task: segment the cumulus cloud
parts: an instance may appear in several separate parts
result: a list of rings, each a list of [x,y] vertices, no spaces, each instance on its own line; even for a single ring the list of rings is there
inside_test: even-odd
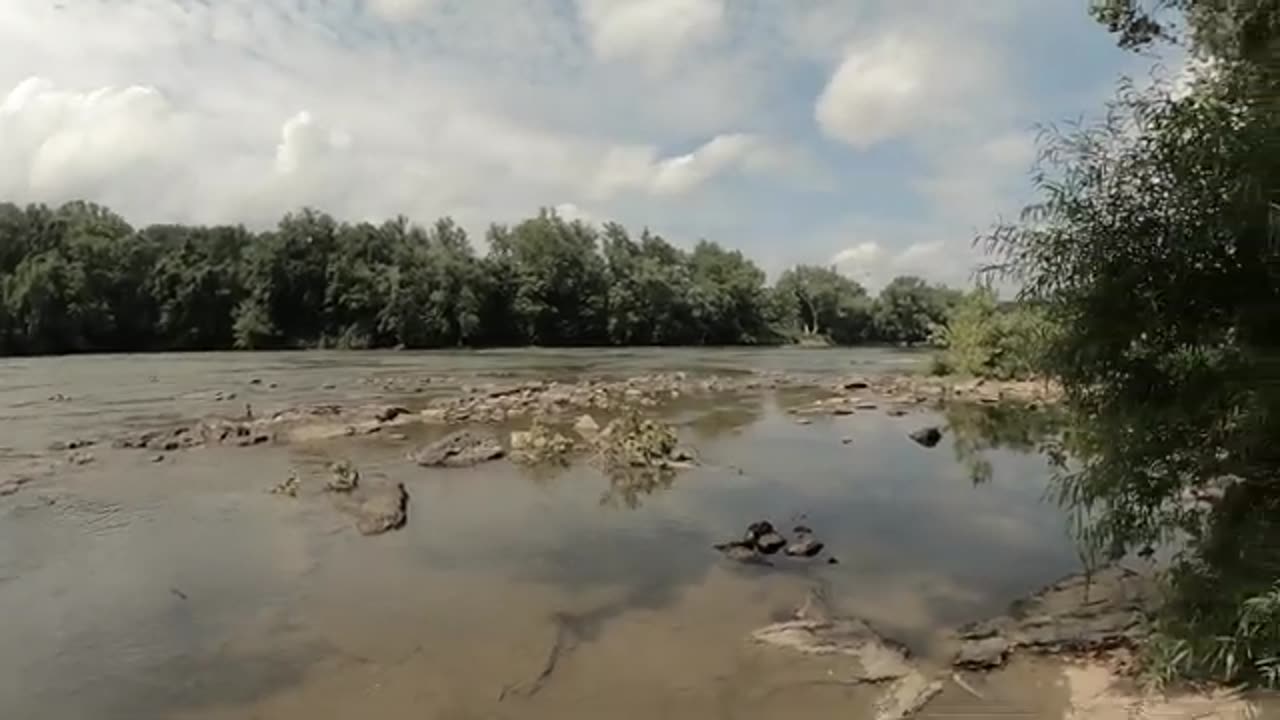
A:
[[[881,288],[894,278],[903,275],[916,275],[935,282],[944,282],[956,286],[967,285],[977,264],[973,260],[949,251],[944,242],[936,240],[912,243],[902,248],[895,248],[874,240],[864,240],[838,252],[831,258],[831,262],[837,269],[873,291]]]
[[[158,184],[187,140],[178,114],[167,96],[152,87],[104,87],[88,91],[61,89],[45,78],[32,77],[16,85],[0,103],[0,193],[9,198],[28,198],[55,201],[70,196],[104,197],[121,193],[115,185],[122,174]]]
[[[865,149],[883,141],[903,136],[920,129],[953,123],[970,108],[964,98],[980,91],[987,74],[979,51],[970,48],[957,53],[939,38],[923,34],[891,34],[851,45],[815,104],[815,119],[826,134],[856,148]]]

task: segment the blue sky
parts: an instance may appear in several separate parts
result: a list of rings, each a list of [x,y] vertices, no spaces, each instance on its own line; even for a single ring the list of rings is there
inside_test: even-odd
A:
[[[490,221],[512,221],[549,205],[572,217],[650,227],[683,246],[705,237],[743,250],[773,274],[794,263],[831,263],[874,288],[900,272],[964,284],[979,258],[969,244],[975,232],[1016,211],[1027,198],[1036,124],[1098,115],[1121,74],[1146,76],[1154,61],[1121,52],[1087,15],[1085,0],[6,0],[0,4],[0,198],[18,201],[94,200],[109,204],[136,223],[171,221],[271,223],[289,209],[312,204],[346,219],[379,219],[399,213],[424,221],[451,214],[478,235]]]

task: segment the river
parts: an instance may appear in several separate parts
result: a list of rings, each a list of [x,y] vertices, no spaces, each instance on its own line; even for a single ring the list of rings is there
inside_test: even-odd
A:
[[[865,717],[866,692],[806,680],[807,661],[753,646],[750,631],[787,613],[813,584],[927,661],[944,662],[941,639],[950,627],[1002,611],[1010,601],[1079,568],[1062,511],[1045,501],[1046,461],[1034,453],[999,447],[986,452],[991,473],[978,484],[948,438],[931,450],[910,441],[908,432],[948,418],[918,413],[896,418],[877,412],[799,423],[785,412],[793,391],[728,395],[675,408],[665,415],[700,455],[700,467],[648,487],[618,487],[588,465],[533,471],[503,461],[460,470],[426,470],[405,460],[406,443],[378,436],[254,448],[199,448],[163,457],[98,444],[88,465],[66,465],[0,501],[0,718],[386,718],[770,718]],[[48,449],[53,443],[114,434],[251,406],[259,414],[303,402],[401,400],[385,389],[387,378],[418,377],[418,397],[457,392],[462,385],[532,378],[623,377],[662,369],[728,375],[762,370],[830,376],[900,370],[920,364],[920,355],[886,350],[596,350],[430,353],[285,353],[95,356],[0,360],[0,474],[64,453]],[[294,470],[307,477],[340,457],[354,461],[364,475],[404,482],[412,499],[406,528],[376,537],[362,537],[320,497],[279,497],[266,491]],[[710,548],[762,517],[786,528],[801,522],[813,528],[838,564],[815,561],[762,569],[733,565]],[[537,695],[512,698],[502,691],[544,671],[557,638],[561,641],[550,677]]]

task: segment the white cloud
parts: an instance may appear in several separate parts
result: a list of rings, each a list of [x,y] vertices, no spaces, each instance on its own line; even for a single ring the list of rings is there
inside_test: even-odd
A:
[[[815,118],[825,133],[856,148],[862,149],[923,129],[949,125],[964,119],[956,116],[969,112],[976,95],[985,92],[984,84],[990,75],[985,67],[980,50],[971,48],[958,51],[936,37],[925,35],[888,34],[879,38],[851,45],[825,87],[815,106]]]
[[[276,172],[283,175],[291,175],[314,168],[315,163],[334,152],[341,151],[350,145],[350,138],[345,132],[334,130],[327,131],[317,124],[310,113],[304,110],[287,120],[281,128],[281,139],[276,149],[275,160]]]
[[[955,286],[966,286],[977,263],[969,264],[963,254],[959,257],[941,241],[915,242],[899,250],[876,240],[863,240],[836,253],[830,261],[840,272],[854,279],[872,291],[877,291],[894,278],[903,275],[916,275],[933,282],[942,282]]]
[[[578,0],[579,13],[597,56],[607,60],[638,59],[666,69],[679,53],[714,38],[721,29],[725,13],[724,0]]]

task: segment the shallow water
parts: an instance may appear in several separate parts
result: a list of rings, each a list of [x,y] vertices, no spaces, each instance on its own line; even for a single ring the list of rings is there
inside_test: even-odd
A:
[[[944,660],[940,639],[948,628],[1002,611],[1011,600],[1077,569],[1062,512],[1043,500],[1047,473],[1043,458],[1006,447],[988,450],[989,478],[975,485],[965,449],[980,443],[951,434],[932,451],[913,444],[907,432],[947,418],[869,413],[798,424],[782,410],[803,393],[740,394],[679,407],[669,418],[701,455],[701,467],[643,488],[613,483],[587,465],[533,472],[501,461],[466,470],[425,470],[403,459],[412,443],[374,437],[277,447],[195,449],[152,463],[152,453],[94,448],[95,463],[61,470],[0,503],[0,718],[643,718],[870,717],[871,690],[822,682],[831,664],[749,644],[749,632],[785,613],[819,583],[844,611],[857,614],[934,665]],[[305,400],[391,398],[365,379],[407,374],[438,376],[439,393],[502,376],[628,375],[661,369],[725,373],[762,369],[833,374],[901,367],[917,358],[893,352],[739,350],[210,355],[38,359],[0,363],[7,459],[42,455],[51,441],[106,434],[253,404],[266,410]],[[349,457],[365,476],[404,482],[411,497],[408,526],[380,537],[360,537],[320,490],[326,461]],[[840,564],[791,561],[766,570],[730,565],[709,547],[763,517],[786,529],[799,522],[812,526]],[[294,500],[265,492],[295,467],[302,473],[304,491]],[[529,697],[518,692],[548,666],[553,646],[559,649],[544,685]],[[210,399],[216,390],[237,392],[233,402]]]

